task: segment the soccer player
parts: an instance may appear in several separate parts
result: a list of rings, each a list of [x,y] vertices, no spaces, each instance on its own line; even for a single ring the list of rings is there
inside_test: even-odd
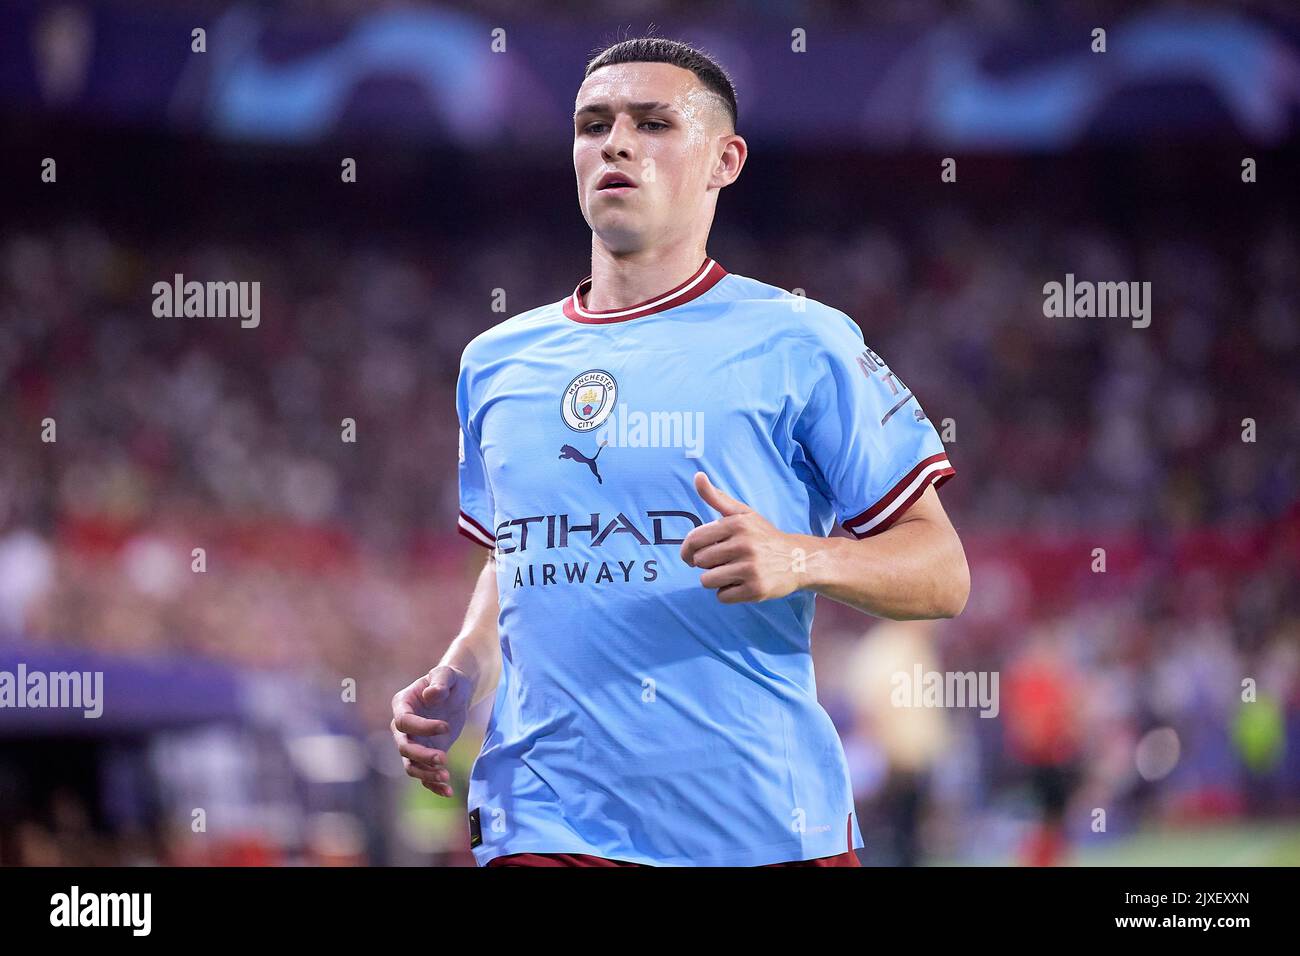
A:
[[[817,701],[809,638],[817,593],[890,620],[949,618],[962,611],[970,588],[964,550],[933,489],[955,473],[942,443],[914,397],[845,313],[726,269],[705,251],[719,193],[738,178],[747,157],[731,82],[714,60],[685,44],[656,38],[618,42],[589,63],[575,102],[573,152],[579,204],[592,231],[591,272],[566,299],[509,318],[473,339],[463,353],[458,382],[460,533],[490,550],[461,631],[437,666],[394,696],[392,729],[407,772],[436,794],[452,797],[445,757],[474,703],[494,692],[491,715],[469,784],[470,843],[479,865],[854,865],[861,844],[844,753],[831,719]],[[851,535],[828,536],[837,522]]]

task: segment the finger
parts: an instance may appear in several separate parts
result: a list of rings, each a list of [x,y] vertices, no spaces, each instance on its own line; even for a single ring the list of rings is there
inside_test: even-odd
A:
[[[728,539],[736,532],[736,524],[723,517],[694,528],[683,541],[680,550],[681,557],[688,564],[693,564],[697,552],[701,549]]]
[[[390,722],[390,727],[395,744],[399,747],[408,741],[407,735],[397,728],[397,717]]]
[[[401,714],[395,718],[394,723],[397,730],[406,734],[411,735],[428,737],[444,735],[450,732],[450,725],[444,720],[434,719],[422,717],[416,714]]]
[[[712,484],[705,472],[696,472],[694,479],[695,488],[705,503],[716,510],[724,516],[745,513],[751,510],[747,505],[734,498]]]
[[[733,585],[745,584],[749,577],[749,568],[744,564],[730,563],[717,568],[706,571],[700,578],[700,584],[706,588],[715,589],[721,589]]]
[[[430,770],[445,769],[447,765],[447,759],[445,751],[423,746],[424,745],[408,740],[404,740],[398,746],[399,753],[416,765]]]
[[[735,604],[748,602],[756,600],[756,596],[749,584],[738,584],[719,589],[715,595],[722,604]]]
[[[427,769],[413,763],[405,757],[403,761],[405,771],[408,775],[424,783],[443,784],[448,782],[450,778],[450,772],[445,769]]]
[[[401,713],[411,713],[414,709],[414,702],[419,700],[421,690],[427,684],[429,677],[425,675],[413,682],[393,697],[393,710],[395,716]]]
[[[744,557],[746,550],[742,542],[734,537],[696,550],[693,555],[690,563],[695,567],[705,569],[714,569],[730,563],[734,563]]]
[[[432,748],[426,747],[408,740],[398,744],[398,751],[413,763],[429,769],[438,769],[446,766],[446,756],[445,752]]]
[[[427,779],[416,777],[422,786],[440,796],[452,796],[452,790],[449,782],[431,778]]]
[[[421,785],[426,789],[439,796],[446,797],[452,796],[454,792],[449,779],[437,779],[435,775],[428,775],[430,779],[420,779]]]

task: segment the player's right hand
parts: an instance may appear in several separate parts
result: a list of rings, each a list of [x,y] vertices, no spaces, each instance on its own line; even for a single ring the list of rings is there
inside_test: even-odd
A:
[[[449,797],[453,795],[447,763],[447,752],[463,730],[466,720],[473,689],[471,680],[453,667],[439,665],[397,693],[392,699],[393,717],[391,729],[407,774],[420,781],[425,788],[440,796]]]

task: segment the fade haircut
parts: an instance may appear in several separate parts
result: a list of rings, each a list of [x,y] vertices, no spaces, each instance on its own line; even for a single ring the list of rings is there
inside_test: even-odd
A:
[[[736,128],[738,113],[735,89],[731,80],[723,68],[707,54],[683,42],[661,38],[645,37],[621,41],[601,51],[587,64],[584,79],[603,67],[628,63],[665,63],[689,70],[696,76],[702,85],[721,100],[730,120],[732,133]]]

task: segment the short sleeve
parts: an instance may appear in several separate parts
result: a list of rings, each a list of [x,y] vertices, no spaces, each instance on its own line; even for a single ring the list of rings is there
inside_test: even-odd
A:
[[[458,533],[489,549],[495,548],[495,538],[491,530],[494,521],[495,507],[471,410],[469,375],[463,358],[457,385],[456,403],[459,427],[458,448],[459,515],[458,520]]]
[[[941,439],[912,392],[878,354],[866,346],[858,327],[846,316],[836,312],[818,324],[813,345],[794,366],[797,375],[806,377],[799,391],[810,396],[794,426],[792,436],[803,449],[845,529],[860,539],[884,531],[932,485],[939,487],[955,474]]]

